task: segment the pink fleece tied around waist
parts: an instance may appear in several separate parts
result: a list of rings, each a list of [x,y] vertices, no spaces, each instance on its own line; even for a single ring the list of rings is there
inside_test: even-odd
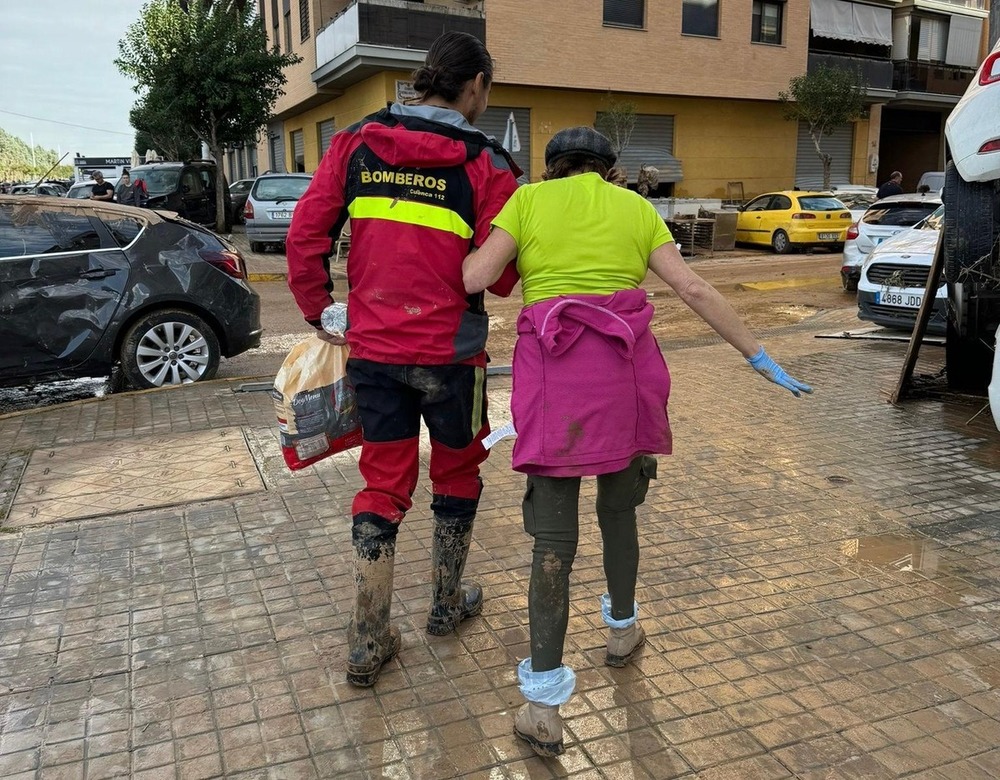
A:
[[[628,290],[605,296],[587,295],[564,296],[525,307],[518,320],[518,341],[514,356],[512,411],[518,433],[512,464],[518,471],[555,476],[578,476],[608,473],[622,469],[637,455],[671,452],[671,437],[666,408],[670,384],[669,372],[649,327],[654,312],[643,290]]]

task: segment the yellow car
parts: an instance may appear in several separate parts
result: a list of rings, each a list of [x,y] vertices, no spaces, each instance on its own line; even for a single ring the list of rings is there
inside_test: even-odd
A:
[[[737,222],[736,241],[769,245],[779,254],[787,254],[797,247],[825,246],[835,251],[842,251],[846,232],[852,223],[850,211],[842,202],[827,192],[782,191],[760,195],[747,203],[740,211]]]

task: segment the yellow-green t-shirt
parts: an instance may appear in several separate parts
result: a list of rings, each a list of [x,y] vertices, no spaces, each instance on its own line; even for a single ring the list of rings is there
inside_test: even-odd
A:
[[[646,275],[649,256],[653,250],[674,239],[651,203],[636,193],[609,183],[596,173],[586,173],[519,187],[492,223],[513,236],[518,248],[517,266],[521,277],[524,303],[529,304],[566,294],[607,294],[638,287]]]

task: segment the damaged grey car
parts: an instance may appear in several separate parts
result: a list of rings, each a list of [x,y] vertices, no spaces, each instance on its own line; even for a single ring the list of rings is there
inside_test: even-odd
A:
[[[222,357],[232,357],[260,344],[260,298],[248,283],[245,262],[235,247],[211,232],[170,214],[107,203],[28,196],[0,196],[0,386],[26,385],[42,381],[109,375],[118,364],[125,379],[136,388],[149,388],[212,379]]]

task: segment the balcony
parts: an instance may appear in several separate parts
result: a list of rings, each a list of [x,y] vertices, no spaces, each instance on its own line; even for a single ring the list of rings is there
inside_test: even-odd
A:
[[[987,11],[987,5],[986,0],[918,0],[915,4],[919,7],[924,7],[935,10],[935,6],[942,7],[949,7],[982,11]]]
[[[356,0],[316,35],[316,69],[311,76],[317,86],[328,90],[343,89],[386,69],[410,70],[422,64],[429,46],[442,33],[448,31],[467,32],[485,41],[485,14],[477,8],[431,5],[403,0]]]
[[[923,93],[930,95],[949,96],[944,102],[954,103],[965,91],[975,74],[975,70],[946,65],[932,64],[906,60],[893,61],[893,88],[899,93]]]
[[[841,69],[860,74],[860,78],[867,84],[868,90],[891,90],[893,86],[893,63],[888,59],[881,59],[832,53],[810,51],[808,55],[808,73],[822,67]]]

